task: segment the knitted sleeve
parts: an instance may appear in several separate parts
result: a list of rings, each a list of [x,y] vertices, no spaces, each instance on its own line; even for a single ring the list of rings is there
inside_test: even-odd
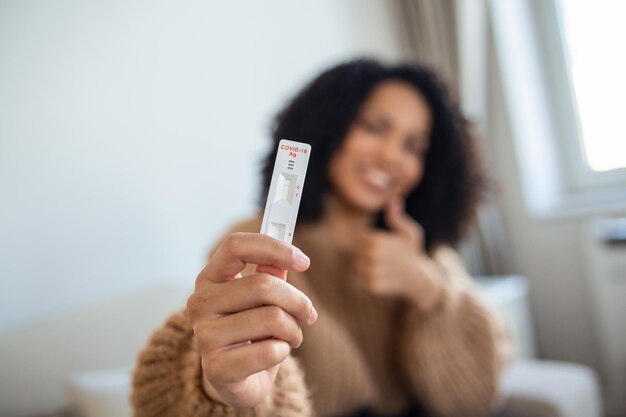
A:
[[[446,417],[461,417],[487,416],[499,401],[498,387],[500,372],[510,351],[510,344],[499,314],[491,309],[480,297],[456,252],[450,248],[441,248],[434,256],[446,272],[447,285],[440,302],[425,314],[410,306],[405,323],[402,357],[414,393],[424,406],[437,416]]]
[[[196,349],[192,328],[184,312],[171,315],[164,325],[153,333],[147,345],[139,355],[133,375],[131,401],[135,417],[156,417],[227,416],[231,417],[282,416],[302,417],[311,415],[311,409],[304,382],[303,373],[295,359],[290,356],[282,363],[275,382],[274,390],[263,403],[254,408],[238,409],[212,400],[204,392],[202,385],[202,372],[199,353]]]

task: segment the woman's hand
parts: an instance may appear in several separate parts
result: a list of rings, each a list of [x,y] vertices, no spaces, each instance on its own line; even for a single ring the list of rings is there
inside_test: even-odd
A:
[[[297,248],[281,241],[256,233],[235,233],[226,238],[197,278],[194,292],[187,301],[187,313],[192,325],[198,349],[201,356],[205,391],[211,398],[236,407],[252,407],[261,403],[272,389],[280,364],[289,354],[291,348],[297,348],[302,342],[301,324],[313,324],[317,318],[317,313],[310,300],[305,294],[286,282],[287,271],[305,271],[309,266],[309,259]],[[257,264],[256,273],[243,277],[239,274],[247,264]]]
[[[360,237],[356,253],[356,271],[362,285],[372,293],[383,296],[402,296],[409,299],[421,309],[425,311],[437,302],[443,289],[443,277],[444,271],[427,254],[424,249],[423,228],[405,213],[402,201],[398,198],[390,201],[385,210],[385,220],[392,231],[368,231]]]

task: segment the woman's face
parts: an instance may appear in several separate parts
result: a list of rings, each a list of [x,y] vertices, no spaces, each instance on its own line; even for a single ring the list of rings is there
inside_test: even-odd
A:
[[[352,124],[342,145],[331,158],[329,169],[329,177],[335,195],[353,208],[368,213],[379,212],[393,196],[405,196],[418,185],[422,177],[425,154],[428,148],[431,125],[431,112],[425,98],[408,83],[393,80],[384,82],[375,87]]]

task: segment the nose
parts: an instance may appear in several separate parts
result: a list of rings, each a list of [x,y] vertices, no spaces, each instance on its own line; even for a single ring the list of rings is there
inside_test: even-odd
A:
[[[400,141],[393,138],[387,138],[387,140],[381,142],[381,147],[379,153],[380,159],[386,163],[393,165],[398,162],[400,158],[401,154],[401,150]]]

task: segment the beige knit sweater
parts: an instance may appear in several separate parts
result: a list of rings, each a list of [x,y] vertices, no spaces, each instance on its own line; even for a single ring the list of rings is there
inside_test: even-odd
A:
[[[310,297],[319,314],[318,321],[312,326],[303,328],[304,342],[281,366],[273,391],[263,404],[252,409],[236,409],[213,401],[203,393],[200,357],[195,347],[193,332],[184,312],[172,315],[153,335],[138,359],[133,378],[132,402],[135,417],[162,416],[320,416],[340,416],[368,406],[379,413],[395,413],[405,407],[410,397],[416,397],[433,415],[445,417],[486,416],[497,405],[499,374],[510,346],[499,317],[480,298],[456,253],[452,249],[441,247],[433,256],[447,272],[447,286],[440,303],[425,314],[401,299],[375,297],[358,285],[352,271],[352,254],[335,250],[315,227],[299,226],[294,243],[311,258],[311,267],[304,273],[290,273],[287,280]],[[258,232],[261,219],[256,218],[233,227],[232,231]]]

